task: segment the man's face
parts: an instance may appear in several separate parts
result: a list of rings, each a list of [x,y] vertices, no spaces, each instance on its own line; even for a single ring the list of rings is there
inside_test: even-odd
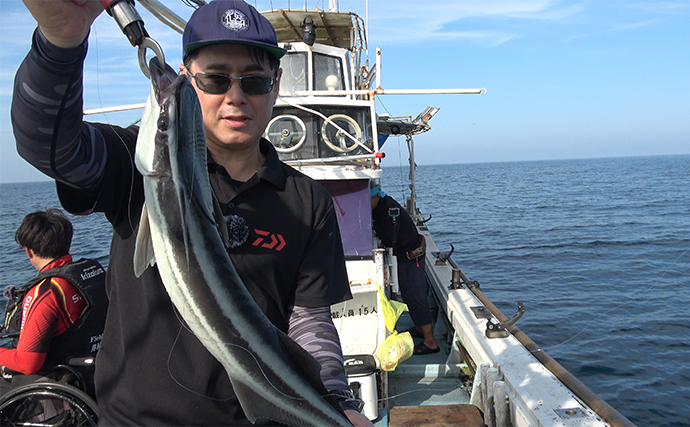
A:
[[[195,81],[192,83],[196,90],[202,110],[207,143],[211,152],[222,152],[244,150],[256,147],[270,120],[279,89],[280,70],[273,91],[263,95],[247,95],[241,88],[238,80],[234,80],[231,86],[225,94],[210,94],[199,89]],[[251,57],[247,46],[239,44],[219,44],[202,48],[195,59],[190,63],[189,70],[194,74],[201,72],[222,74],[234,77],[257,75],[274,76],[267,60],[259,64]]]

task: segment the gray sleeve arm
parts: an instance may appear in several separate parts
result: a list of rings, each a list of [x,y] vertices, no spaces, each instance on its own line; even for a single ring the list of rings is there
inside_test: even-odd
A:
[[[340,342],[337,331],[332,321],[329,307],[320,307],[312,308],[296,306],[291,311],[289,319],[288,336],[296,342],[313,356],[321,365],[321,380],[328,391],[351,393],[344,370],[344,361]],[[342,409],[353,409],[358,410],[358,405],[356,401],[336,395]]]
[[[99,130],[82,121],[82,86],[83,62],[87,51],[87,41],[75,48],[63,49],[50,44],[37,28],[33,36],[31,50],[16,72],[11,110],[11,118],[19,155],[43,173],[58,181],[70,186],[94,194],[98,188],[104,173],[107,153],[104,139]]]

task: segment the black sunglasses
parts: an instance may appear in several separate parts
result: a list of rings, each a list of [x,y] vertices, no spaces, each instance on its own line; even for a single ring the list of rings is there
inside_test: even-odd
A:
[[[238,80],[241,88],[245,94],[252,95],[261,95],[269,93],[273,88],[275,84],[275,77],[259,75],[254,75],[237,77],[233,77],[221,74],[199,72],[194,74],[187,69],[188,74],[196,80],[197,87],[203,91],[212,94],[224,94],[228,91],[232,84],[233,80]]]

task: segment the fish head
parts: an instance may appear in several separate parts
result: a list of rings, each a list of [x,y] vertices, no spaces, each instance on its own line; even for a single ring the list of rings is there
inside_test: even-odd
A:
[[[158,64],[158,60],[155,56],[150,62],[150,91],[141,120],[136,147],[135,162],[137,168],[144,178],[144,184],[146,203],[151,208],[155,205],[172,204],[182,211],[177,229],[182,237],[188,220],[186,207],[193,205],[199,206],[205,220],[217,225],[223,238],[228,232],[222,227],[226,224],[214,202],[214,198],[208,175],[207,156],[207,149],[202,112],[196,91],[186,75],[179,75],[165,63],[163,68]]]
[[[192,205],[199,206],[207,219],[214,222],[213,199],[206,164],[206,145],[201,110],[196,93],[186,76],[178,74],[166,64],[160,65],[155,56],[150,62],[150,91],[141,120],[136,146],[135,163],[143,178],[145,200],[139,225],[133,263],[135,274],[138,278],[148,267],[157,263],[152,234],[161,236],[161,215],[167,215],[178,219],[167,223],[166,228],[173,232],[168,236],[186,242],[189,223],[188,212],[195,212],[186,208]]]
[[[179,185],[189,188],[197,183],[206,181],[203,175],[208,173],[206,163],[207,151],[202,112],[196,92],[186,75],[179,75],[168,65],[160,66],[157,57],[153,57],[150,62],[151,87],[141,120],[136,149],[135,162],[140,173],[150,179],[175,179]],[[203,188],[205,192],[211,188]]]
[[[170,154],[176,151],[177,138],[175,134],[178,121],[178,99],[176,95],[184,77],[179,75],[167,64],[160,64],[157,57],[153,57],[150,62],[149,68],[151,81],[150,90],[143,112],[136,146],[135,163],[140,173],[146,177],[167,177],[171,176],[170,165]]]

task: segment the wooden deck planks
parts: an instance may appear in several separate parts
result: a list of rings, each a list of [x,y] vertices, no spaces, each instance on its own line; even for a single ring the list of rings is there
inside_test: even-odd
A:
[[[468,404],[458,404],[456,405],[404,406],[399,406],[391,408],[389,414],[389,427],[435,426],[436,427],[449,426],[485,427],[482,415],[476,406]]]

